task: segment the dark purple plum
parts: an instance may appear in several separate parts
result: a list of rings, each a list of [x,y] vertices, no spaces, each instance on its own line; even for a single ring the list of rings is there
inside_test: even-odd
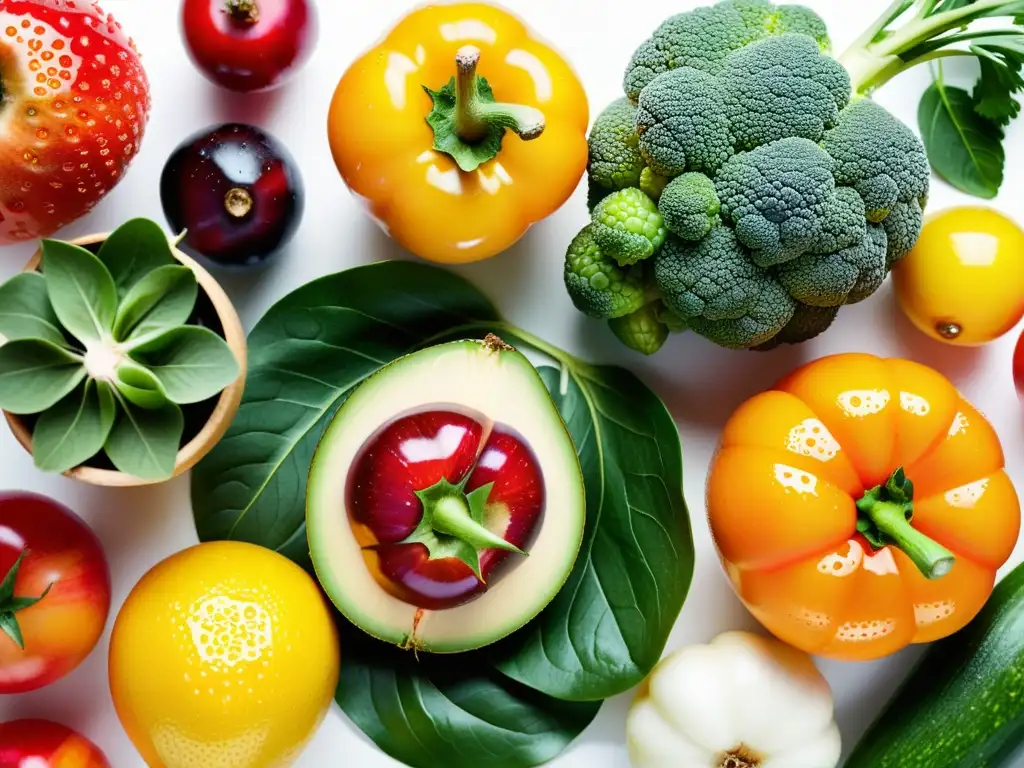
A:
[[[251,125],[230,123],[207,129],[190,137],[177,147],[165,165],[161,179],[161,198],[166,218],[174,232],[188,231],[180,246],[189,255],[217,266],[242,267],[259,265],[277,253],[293,236],[299,225],[304,208],[304,188],[296,163],[283,145],[264,131]]]

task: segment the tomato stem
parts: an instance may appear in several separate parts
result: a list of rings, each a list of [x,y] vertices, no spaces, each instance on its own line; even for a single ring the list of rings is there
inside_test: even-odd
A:
[[[259,8],[256,0],[226,0],[227,12],[232,20],[241,24],[250,25],[257,23],[259,20]]]
[[[23,550],[0,583],[0,631],[4,632],[23,651],[25,647],[21,630],[15,615],[17,612],[33,606],[45,598],[53,586],[52,582],[48,585],[41,595],[35,598],[19,597],[14,597],[14,588],[21,565],[28,551]]]
[[[896,470],[884,486],[878,486],[866,492],[856,505],[860,515],[857,528],[876,550],[891,544],[899,548],[911,559],[925,577],[931,580],[940,578],[950,572],[955,562],[955,556],[946,548],[912,526],[911,521],[913,514],[913,485],[901,468]]]

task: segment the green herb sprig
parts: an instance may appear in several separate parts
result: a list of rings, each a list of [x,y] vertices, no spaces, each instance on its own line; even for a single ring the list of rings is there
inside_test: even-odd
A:
[[[194,272],[174,258],[171,243],[157,223],[135,218],[114,231],[95,255],[81,246],[54,240],[43,240],[41,271],[20,273],[0,287],[0,408],[15,415],[38,415],[33,432],[33,453],[36,466],[45,471],[64,472],[104,453],[119,471],[146,480],[164,480],[172,476],[184,429],[182,406],[203,402],[217,395],[240,375],[239,364],[225,340],[207,328],[189,324],[200,290]]]

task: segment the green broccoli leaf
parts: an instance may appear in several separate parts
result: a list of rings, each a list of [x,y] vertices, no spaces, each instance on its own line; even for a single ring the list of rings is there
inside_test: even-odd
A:
[[[975,109],[975,101],[967,91],[946,85],[941,74],[922,97],[918,116],[921,133],[931,164],[937,174],[957,189],[980,198],[990,199],[996,196],[1003,181],[1005,161],[1005,154],[1002,144],[1003,132],[998,124],[978,114]]]
[[[976,111],[982,116],[1002,126],[1006,126],[1020,114],[1021,103],[1016,97],[1024,88],[1024,78],[1020,75],[1024,61],[1024,33],[989,38],[971,47],[971,51],[977,55],[981,69],[981,75],[973,94]]]

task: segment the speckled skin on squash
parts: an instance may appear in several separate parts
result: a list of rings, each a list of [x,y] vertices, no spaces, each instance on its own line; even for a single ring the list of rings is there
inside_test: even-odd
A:
[[[1024,565],[1019,566],[998,584],[982,612],[962,631],[932,645],[913,672],[857,746],[844,768],[1010,768],[1024,743]]]

